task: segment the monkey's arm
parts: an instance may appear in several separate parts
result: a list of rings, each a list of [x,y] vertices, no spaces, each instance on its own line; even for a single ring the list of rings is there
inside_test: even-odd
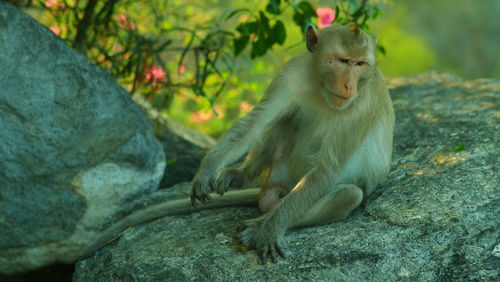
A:
[[[218,172],[229,164],[235,162],[260,140],[266,130],[270,128],[281,117],[293,110],[294,94],[297,90],[288,88],[286,75],[281,75],[275,79],[267,91],[265,96],[257,105],[254,110],[245,117],[239,121],[228,131],[223,135],[216,145],[204,158],[201,163],[200,168],[193,180],[192,201],[194,206],[197,200],[205,202],[209,199],[208,195],[209,191],[216,192],[222,195],[225,191],[225,187],[216,184]]]
[[[250,188],[252,189],[237,190],[228,192],[224,197],[217,195],[212,195],[213,199],[205,205],[200,205],[196,207],[192,207],[190,199],[182,199],[157,203],[135,211],[107,228],[94,243],[81,252],[80,259],[86,258],[91,255],[101,247],[114,240],[120,236],[123,231],[130,227],[156,219],[161,217],[168,216],[187,214],[203,210],[227,207],[257,206],[258,198],[259,188]]]

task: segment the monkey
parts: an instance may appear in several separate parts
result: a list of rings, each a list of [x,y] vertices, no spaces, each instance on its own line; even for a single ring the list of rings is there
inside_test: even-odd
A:
[[[276,76],[255,108],[226,132],[202,160],[198,172],[193,178],[190,198],[153,204],[133,212],[110,226],[91,244],[81,251],[80,259],[86,258],[108,242],[116,238],[129,227],[161,217],[185,214],[207,209],[227,207],[258,206],[263,214],[259,217],[245,221],[239,236],[241,243],[249,249],[255,249],[261,261],[265,263],[270,259],[275,263],[279,257],[285,257],[282,241],[287,230],[298,227],[325,224],[345,219],[375,188],[385,177],[389,171],[392,154],[393,131],[395,119],[392,103],[381,72],[375,64],[375,48],[377,40],[353,24],[348,26],[333,25],[318,31],[312,24],[307,27],[305,35],[307,52],[292,58]],[[252,187],[256,179],[260,182],[259,188],[228,191],[232,188]],[[244,161],[233,166],[244,156]]]
[[[392,102],[381,71],[375,64],[375,49],[378,40],[352,24],[347,26],[335,25],[319,30],[310,24],[306,29],[305,40],[308,51],[289,60],[271,83],[264,96],[250,113],[239,121],[221,137],[215,147],[206,154],[197,173],[193,179],[191,200],[193,207],[211,202],[210,191],[223,196],[231,187],[241,185],[260,175],[265,175],[265,182],[260,188],[259,205],[265,213],[256,219],[247,220],[239,236],[242,244],[255,251],[264,264],[270,259],[275,263],[279,257],[285,257],[282,242],[287,230],[298,227],[325,224],[345,219],[375,188],[389,172],[392,155],[393,133],[395,118]],[[230,165],[247,154],[241,165]],[[282,191],[286,191],[281,199],[275,196]]]
[[[275,208],[275,207],[283,197],[287,194],[291,187],[291,186],[285,183],[273,182],[272,174],[271,176],[270,173],[271,171],[275,172],[277,170],[272,170],[269,168],[264,171],[262,177],[262,182],[260,185],[260,190],[258,196],[258,204],[259,210],[263,213],[265,213]]]

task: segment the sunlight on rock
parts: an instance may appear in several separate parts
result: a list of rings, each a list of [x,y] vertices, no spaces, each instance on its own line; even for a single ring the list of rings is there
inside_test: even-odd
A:
[[[426,168],[418,167],[420,166],[416,163],[414,162],[411,162],[403,164],[402,163],[401,167],[407,170],[407,174],[413,177],[416,177],[428,174],[436,174],[436,170],[430,168]]]
[[[415,171],[411,172],[410,171],[410,175],[414,177],[420,176],[428,174],[436,174],[436,171],[432,169],[428,168],[422,168]]]
[[[412,168],[417,166],[417,164],[413,162],[409,162],[409,163],[402,164],[401,166],[404,168]]]
[[[440,152],[435,152],[431,157],[433,162],[437,165],[443,167],[448,167],[453,166],[459,163],[468,159],[469,157],[469,153],[465,152],[454,152],[450,153]]]
[[[419,119],[426,121],[426,122],[435,123],[439,122],[439,119],[436,117],[428,113],[421,112],[416,115]]]
[[[493,103],[494,102],[485,101],[483,102],[481,102],[477,104],[478,108],[483,109],[488,109],[496,107],[497,104]]]
[[[407,209],[409,210],[405,210],[401,211],[401,217],[406,219],[407,220],[418,220],[422,219],[422,216],[417,213],[419,212],[413,209]]]

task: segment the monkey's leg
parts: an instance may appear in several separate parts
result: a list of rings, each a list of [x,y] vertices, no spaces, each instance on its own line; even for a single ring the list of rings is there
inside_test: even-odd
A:
[[[284,147],[289,146],[282,138],[285,136],[284,127],[278,127],[272,131],[268,132],[260,143],[250,150],[243,163],[238,165],[223,169],[218,175],[216,180],[215,191],[216,192],[222,195],[231,188],[239,188],[251,186],[257,186],[266,181],[253,182],[269,168],[274,159],[282,158]],[[284,140],[290,140],[291,136],[287,138],[284,138]]]
[[[271,165],[271,167],[264,174],[264,178],[259,195],[259,208],[262,213],[266,213],[275,208],[280,201],[287,195],[289,191],[293,186],[293,184],[290,178],[288,167],[286,163],[282,161],[277,161]]]
[[[321,199],[302,217],[298,221],[291,226],[294,227],[317,225],[325,224],[345,219],[353,210],[359,206],[363,198],[363,192],[361,188],[352,184],[338,184],[332,192],[326,195]]]
[[[267,258],[271,258],[274,263],[277,259],[278,255],[284,256],[281,243],[282,237],[287,229],[302,226],[323,224],[344,219],[360,204],[363,198],[363,193],[360,187],[350,184],[345,184],[341,185],[336,185],[331,189],[324,188],[323,191],[311,190],[307,187],[308,190],[295,189],[297,186],[277,205],[275,209],[264,215],[256,219],[245,221],[246,227],[240,234],[240,238],[243,245],[256,250],[263,263],[267,262]],[[302,207],[296,203],[304,203]],[[312,187],[314,188],[321,189],[321,187]],[[313,192],[318,194],[310,194]],[[308,195],[303,193],[311,193]]]

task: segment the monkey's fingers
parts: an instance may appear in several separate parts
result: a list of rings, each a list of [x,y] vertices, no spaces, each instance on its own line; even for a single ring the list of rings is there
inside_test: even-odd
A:
[[[211,200],[211,197],[207,194],[197,193],[196,190],[194,190],[191,196],[191,203],[193,207],[196,207],[197,205],[197,201],[199,201],[203,203],[204,205],[207,201]]]
[[[261,248],[258,248],[257,251],[259,258],[262,264],[267,264],[267,262],[269,255],[269,247],[266,245]]]
[[[280,257],[284,259],[286,258],[285,254],[281,246],[277,243],[272,247],[271,246],[270,251],[271,259],[273,263],[277,263],[279,258]]]
[[[278,256],[276,248],[272,247],[274,248],[270,248],[270,252],[271,260],[273,263],[277,263],[278,259]]]
[[[198,202],[199,201],[204,204],[207,202],[207,199],[205,195],[201,194],[202,195],[196,195],[195,198]]]
[[[196,207],[197,206],[196,197],[194,193],[193,193],[190,198],[191,199],[191,203],[192,207]]]
[[[278,252],[279,256],[280,256],[285,259],[286,257],[285,252],[284,252],[282,247],[278,244],[276,244],[275,247],[274,247],[277,252]]]
[[[216,188],[217,187],[215,179],[211,178],[210,178],[208,182],[209,187],[212,192],[216,192],[217,191]]]
[[[210,200],[211,200],[211,196],[208,194],[203,194],[202,197],[202,202],[205,203]]]
[[[197,206],[197,200],[202,200],[200,199],[201,189],[201,184],[198,180],[194,179],[192,184],[191,201],[192,206],[195,207]]]

